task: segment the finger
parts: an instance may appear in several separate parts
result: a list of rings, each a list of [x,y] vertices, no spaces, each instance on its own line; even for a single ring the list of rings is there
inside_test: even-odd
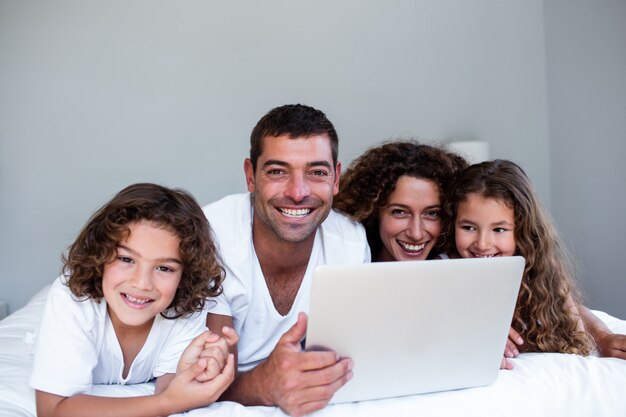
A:
[[[338,377],[332,379],[328,382],[323,382],[320,380],[316,380],[317,384],[304,389],[301,394],[300,398],[300,402],[303,406],[303,408],[308,409],[304,404],[311,404],[315,408],[314,404],[323,405],[327,404],[335,393],[343,386],[352,379],[353,375],[351,368],[346,370],[344,367],[344,371],[341,371]]]
[[[310,383],[306,383],[302,386],[307,387],[329,385],[334,384],[338,381],[343,381],[337,388],[342,385],[351,378],[352,371],[353,367],[353,363],[351,359],[345,358],[336,363],[324,368],[306,371],[305,375]]]
[[[336,352],[332,351],[307,351],[307,352],[298,352],[298,368],[303,371],[311,371],[322,370],[336,365],[340,360]]]
[[[190,366],[180,372],[181,377],[186,381],[191,381],[199,376],[201,379],[201,374],[205,371],[207,363],[205,359],[200,359],[195,362]]]
[[[306,333],[307,322],[307,318],[306,314],[301,312],[298,316],[296,323],[286,332],[282,335],[278,343],[279,344],[291,344],[299,346],[300,342],[304,337]]]
[[[508,338],[506,344],[505,348],[505,352],[504,356],[510,358],[515,357],[519,355],[519,352],[515,344],[509,339]]]
[[[501,362],[500,369],[505,370],[511,370],[513,369],[513,365],[510,361],[503,357]]]
[[[518,345],[522,345],[524,343],[523,339],[519,333],[512,327],[511,327],[509,331],[509,340]]]
[[[217,348],[213,348],[211,349],[206,349],[200,354],[200,358],[207,360],[210,365],[214,363],[218,367],[220,371],[225,366],[227,359],[228,352]]]
[[[222,334],[228,345],[228,346],[232,346],[236,345],[239,339],[238,335],[237,334],[233,328],[226,326],[225,325],[222,329]]]
[[[229,354],[227,360],[226,364],[220,373],[218,373],[212,381],[213,382],[218,385],[225,384],[224,390],[234,379],[235,373],[234,358],[234,354]]]

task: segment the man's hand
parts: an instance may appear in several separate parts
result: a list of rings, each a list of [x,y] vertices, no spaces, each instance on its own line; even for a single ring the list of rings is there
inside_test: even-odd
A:
[[[340,359],[334,351],[302,352],[300,342],[306,333],[307,321],[306,314],[300,313],[296,323],[282,336],[268,359],[255,369],[256,377],[264,381],[264,389],[268,396],[267,404],[277,405],[285,412],[295,417],[307,414],[325,407],[335,392],[352,378],[352,361],[346,358]]]

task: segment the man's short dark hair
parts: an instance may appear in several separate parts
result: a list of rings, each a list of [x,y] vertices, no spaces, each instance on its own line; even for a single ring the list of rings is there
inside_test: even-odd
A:
[[[253,170],[256,171],[257,161],[263,150],[263,139],[267,136],[278,136],[287,135],[291,138],[308,137],[314,135],[327,135],[330,140],[333,163],[336,167],[338,155],[338,137],[334,127],[323,112],[312,107],[300,104],[290,104],[274,108],[261,118],[252,131],[250,143],[251,143],[250,154]]]

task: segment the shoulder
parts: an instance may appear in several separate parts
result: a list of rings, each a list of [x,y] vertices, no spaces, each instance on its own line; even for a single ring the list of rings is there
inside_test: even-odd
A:
[[[99,318],[106,310],[104,301],[98,302],[87,297],[78,297],[73,294],[67,284],[67,277],[62,275],[56,279],[51,285],[47,300],[45,312],[53,316],[55,320],[61,320],[61,316],[68,320],[70,315],[75,323],[79,323],[82,328],[91,328]]]
[[[367,241],[365,230],[361,223],[352,220],[346,216],[338,212],[331,210],[327,218],[322,224],[320,228],[322,242],[326,253],[334,252],[341,253],[350,257],[354,257],[362,262],[369,261],[369,247]]]
[[[365,230],[361,223],[350,219],[350,218],[343,214],[334,210],[331,210],[328,216],[321,226],[321,229],[325,236],[339,237],[342,239],[353,240],[362,243],[365,239]]]
[[[221,246],[230,244],[232,240],[240,241],[243,235],[251,235],[251,202],[249,193],[240,193],[226,196],[219,200],[204,206],[203,211],[209,222],[218,244]]]

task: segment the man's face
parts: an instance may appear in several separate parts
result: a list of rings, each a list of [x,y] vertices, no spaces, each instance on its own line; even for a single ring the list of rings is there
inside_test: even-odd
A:
[[[263,139],[263,151],[258,159],[255,173],[250,160],[246,159],[244,166],[248,189],[252,193],[255,216],[254,229],[257,238],[262,237],[293,243],[299,243],[313,237],[317,228],[327,216],[331,208],[333,196],[337,194],[340,171],[340,164],[333,166],[330,141],[327,135],[315,135],[291,139],[287,134],[276,137],[268,136]]]

